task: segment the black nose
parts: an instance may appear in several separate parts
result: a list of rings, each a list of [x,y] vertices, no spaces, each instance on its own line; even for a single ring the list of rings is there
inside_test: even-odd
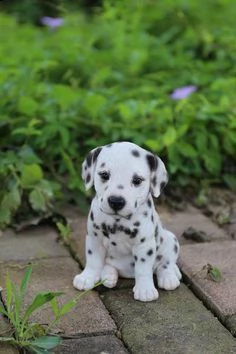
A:
[[[120,210],[124,207],[126,203],[124,198],[123,197],[115,196],[110,196],[108,199],[109,206],[115,211],[119,211]]]

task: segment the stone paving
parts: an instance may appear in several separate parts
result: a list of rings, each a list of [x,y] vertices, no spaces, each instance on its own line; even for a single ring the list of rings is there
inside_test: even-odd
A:
[[[147,303],[142,303],[134,300],[132,292],[133,280],[120,279],[117,287],[111,290],[101,287],[83,295],[74,309],[63,317],[53,330],[64,338],[62,345],[55,349],[55,353],[74,353],[89,354],[108,353],[112,354],[135,353],[175,353],[179,354],[222,353],[236,353],[236,242],[230,235],[195,208],[189,205],[184,212],[178,211],[172,212],[166,207],[159,210],[163,223],[178,235],[181,245],[181,252],[179,263],[184,276],[180,288],[174,291],[161,291],[158,301]],[[66,294],[60,298],[61,304],[78,296],[79,292],[72,288],[72,277],[79,272],[84,263],[84,243],[86,227],[86,217],[79,215],[76,209],[68,208],[65,213],[73,229],[68,248],[58,240],[58,235],[54,229],[48,226],[40,226],[23,231],[17,234],[8,229],[0,237],[0,286],[4,289],[7,270],[17,286],[28,263],[33,264],[33,273],[26,299],[26,306],[38,291],[62,291]],[[31,320],[44,324],[49,323],[52,316],[49,305],[36,313]],[[207,263],[221,270],[222,278],[218,283],[211,280],[207,271]],[[199,243],[183,236],[190,227],[206,237]],[[9,324],[0,316],[0,336],[9,332]],[[0,354],[17,353],[17,348],[0,345]]]

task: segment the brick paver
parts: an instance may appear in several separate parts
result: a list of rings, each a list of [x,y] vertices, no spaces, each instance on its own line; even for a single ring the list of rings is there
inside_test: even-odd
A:
[[[180,264],[182,270],[196,290],[201,298],[207,303],[221,319],[225,321],[227,317],[236,314],[236,241],[222,241],[224,242],[206,243],[202,244],[186,245],[182,246],[181,251]],[[222,279],[218,282],[212,281],[210,277],[207,274],[207,263],[219,269],[222,275]]]
[[[63,318],[54,329],[64,337],[63,344],[57,349],[56,353],[69,353],[88,354],[107,353],[122,354],[128,351],[132,353],[193,353],[220,354],[236,352],[236,341],[230,333],[219,321],[196,297],[189,288],[182,284],[180,288],[172,292],[160,291],[160,297],[156,302],[148,303],[137,302],[133,298],[132,288],[134,280],[120,279],[117,286],[113,291],[100,287],[98,292],[93,290],[81,297],[76,307]],[[194,291],[218,317],[232,333],[236,336],[236,271],[235,267],[236,242],[220,228],[198,210],[190,206],[185,212],[171,212],[166,208],[161,208],[160,215],[165,225],[177,234],[182,244],[179,263],[185,276],[185,281],[191,284]],[[29,304],[35,294],[40,291],[62,291],[66,294],[59,298],[60,304],[78,296],[79,292],[72,287],[73,276],[80,271],[79,264],[85,265],[84,250],[86,227],[86,217],[80,216],[76,208],[68,208],[67,213],[68,219],[73,228],[70,242],[71,254],[58,240],[58,236],[54,229],[46,226],[38,227],[16,234],[11,230],[4,231],[0,238],[0,285],[4,288],[6,273],[8,269],[12,279],[18,285],[28,263],[33,264],[33,272],[25,303]],[[197,244],[192,241],[186,241],[182,236],[183,232],[190,227],[204,232],[212,242]],[[216,283],[206,278],[202,269],[207,263],[217,267],[221,270],[223,276],[220,282]],[[51,310],[48,306],[34,314],[32,320],[42,323],[48,323],[52,317]],[[14,348],[8,347],[3,354],[16,353]],[[72,255],[76,256],[78,263],[73,260]],[[0,332],[2,322],[0,318]]]
[[[236,349],[236,341],[211,312],[206,310],[202,303],[189,290],[183,283],[180,288],[172,292],[160,291],[159,299],[155,302],[143,303],[133,300],[133,294],[131,289],[112,290],[103,294],[103,300],[105,304],[115,320],[125,343],[131,353],[139,354],[148,353],[170,353],[181,354],[185,353],[198,354],[206,353],[223,354],[235,353]]]

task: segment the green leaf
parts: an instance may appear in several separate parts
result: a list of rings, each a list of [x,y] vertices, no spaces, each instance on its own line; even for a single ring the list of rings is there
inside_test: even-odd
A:
[[[13,293],[12,282],[9,276],[9,274],[7,271],[6,282],[6,305],[8,312],[8,314],[11,310],[11,306],[13,297]]]
[[[197,152],[193,146],[185,142],[181,141],[179,141],[177,145],[176,146],[176,147],[180,153],[182,155],[186,157],[192,158],[197,156]]]
[[[30,192],[29,196],[29,200],[31,205],[34,210],[39,211],[46,211],[47,209],[46,199],[45,199],[44,195],[41,190],[37,188]]]
[[[224,174],[223,177],[224,180],[227,185],[235,192],[236,192],[236,176],[232,174]]]
[[[55,317],[58,317],[60,313],[60,310],[58,305],[57,300],[56,298],[53,298],[50,303],[53,313]]]
[[[26,289],[29,283],[32,272],[32,268],[31,266],[27,268],[21,281],[20,288],[20,292],[22,297],[23,297]]]
[[[177,132],[174,127],[169,127],[165,133],[164,133],[162,137],[163,143],[164,145],[168,147],[174,143],[176,141],[177,137]]]
[[[212,280],[216,282],[220,282],[222,278],[222,276],[221,272],[217,267],[211,266],[210,266],[208,270],[208,275],[210,278]]]
[[[56,297],[60,296],[64,294],[63,292],[48,292],[44,293],[41,293],[37,294],[32,302],[28,307],[25,312],[23,319],[24,324],[28,320],[32,313],[45,304],[49,302],[55,297]]]
[[[29,165],[24,165],[22,171],[21,176],[21,180],[24,187],[28,187],[34,185],[43,179],[43,172],[39,164],[31,164]]]
[[[73,299],[71,300],[65,304],[64,304],[60,310],[60,316],[62,316],[68,312],[77,304],[77,300],[75,299]]]
[[[5,210],[9,210],[10,212],[14,211],[19,207],[21,200],[21,196],[19,190],[17,186],[13,186],[11,190],[6,194],[4,196],[1,205],[1,207],[5,209]],[[5,217],[7,217],[7,214],[5,214]],[[3,216],[4,218],[4,214],[3,212]],[[1,221],[1,216],[0,219]]]
[[[9,209],[3,209],[1,206],[0,211],[0,227],[4,227],[10,223],[11,219],[11,213]]]
[[[18,110],[19,112],[28,116],[30,116],[35,115],[38,109],[38,104],[35,100],[28,96],[21,96],[18,103]]]
[[[32,345],[40,348],[48,350],[53,348],[61,344],[62,340],[61,337],[57,336],[44,336],[37,338],[33,341],[32,340]]]

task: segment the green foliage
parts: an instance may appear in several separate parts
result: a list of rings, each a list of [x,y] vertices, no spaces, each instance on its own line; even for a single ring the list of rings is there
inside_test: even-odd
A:
[[[58,305],[57,298],[64,294],[61,292],[49,292],[37,293],[31,303],[23,310],[24,302],[26,291],[30,281],[32,272],[32,268],[30,265],[26,270],[20,284],[19,289],[16,289],[14,282],[10,278],[8,273],[7,275],[5,289],[5,301],[0,302],[0,314],[6,316],[12,326],[13,332],[12,337],[0,337],[0,343],[8,343],[23,348],[25,348],[35,353],[50,353],[52,349],[61,343],[61,337],[49,335],[55,324],[60,320],[62,316],[69,312],[77,303],[79,299],[85,292],[81,293],[77,298],[72,299],[60,306]],[[30,321],[30,319],[33,313],[49,303],[50,304],[54,317],[53,321],[46,326]]]
[[[184,186],[190,183],[198,186],[200,181],[211,183],[224,183],[235,189],[236,113],[235,99],[236,83],[235,74],[236,32],[235,27],[236,5],[229,0],[208,1],[203,4],[196,0],[189,1],[175,0],[156,2],[146,0],[141,2],[120,0],[115,2],[107,0],[103,2],[103,7],[89,16],[80,11],[73,14],[62,12],[66,23],[56,30],[34,27],[29,24],[20,25],[12,18],[0,14],[1,29],[0,74],[0,148],[2,152],[0,158],[0,181],[4,188],[0,193],[1,206],[0,224],[4,226],[10,223],[20,204],[26,198],[33,209],[45,212],[53,196],[58,199],[65,196],[82,204],[84,191],[80,177],[80,163],[91,148],[117,140],[130,140],[154,151],[164,158],[173,183]],[[186,85],[195,85],[198,91],[183,100],[174,100],[169,96],[173,90]]]

